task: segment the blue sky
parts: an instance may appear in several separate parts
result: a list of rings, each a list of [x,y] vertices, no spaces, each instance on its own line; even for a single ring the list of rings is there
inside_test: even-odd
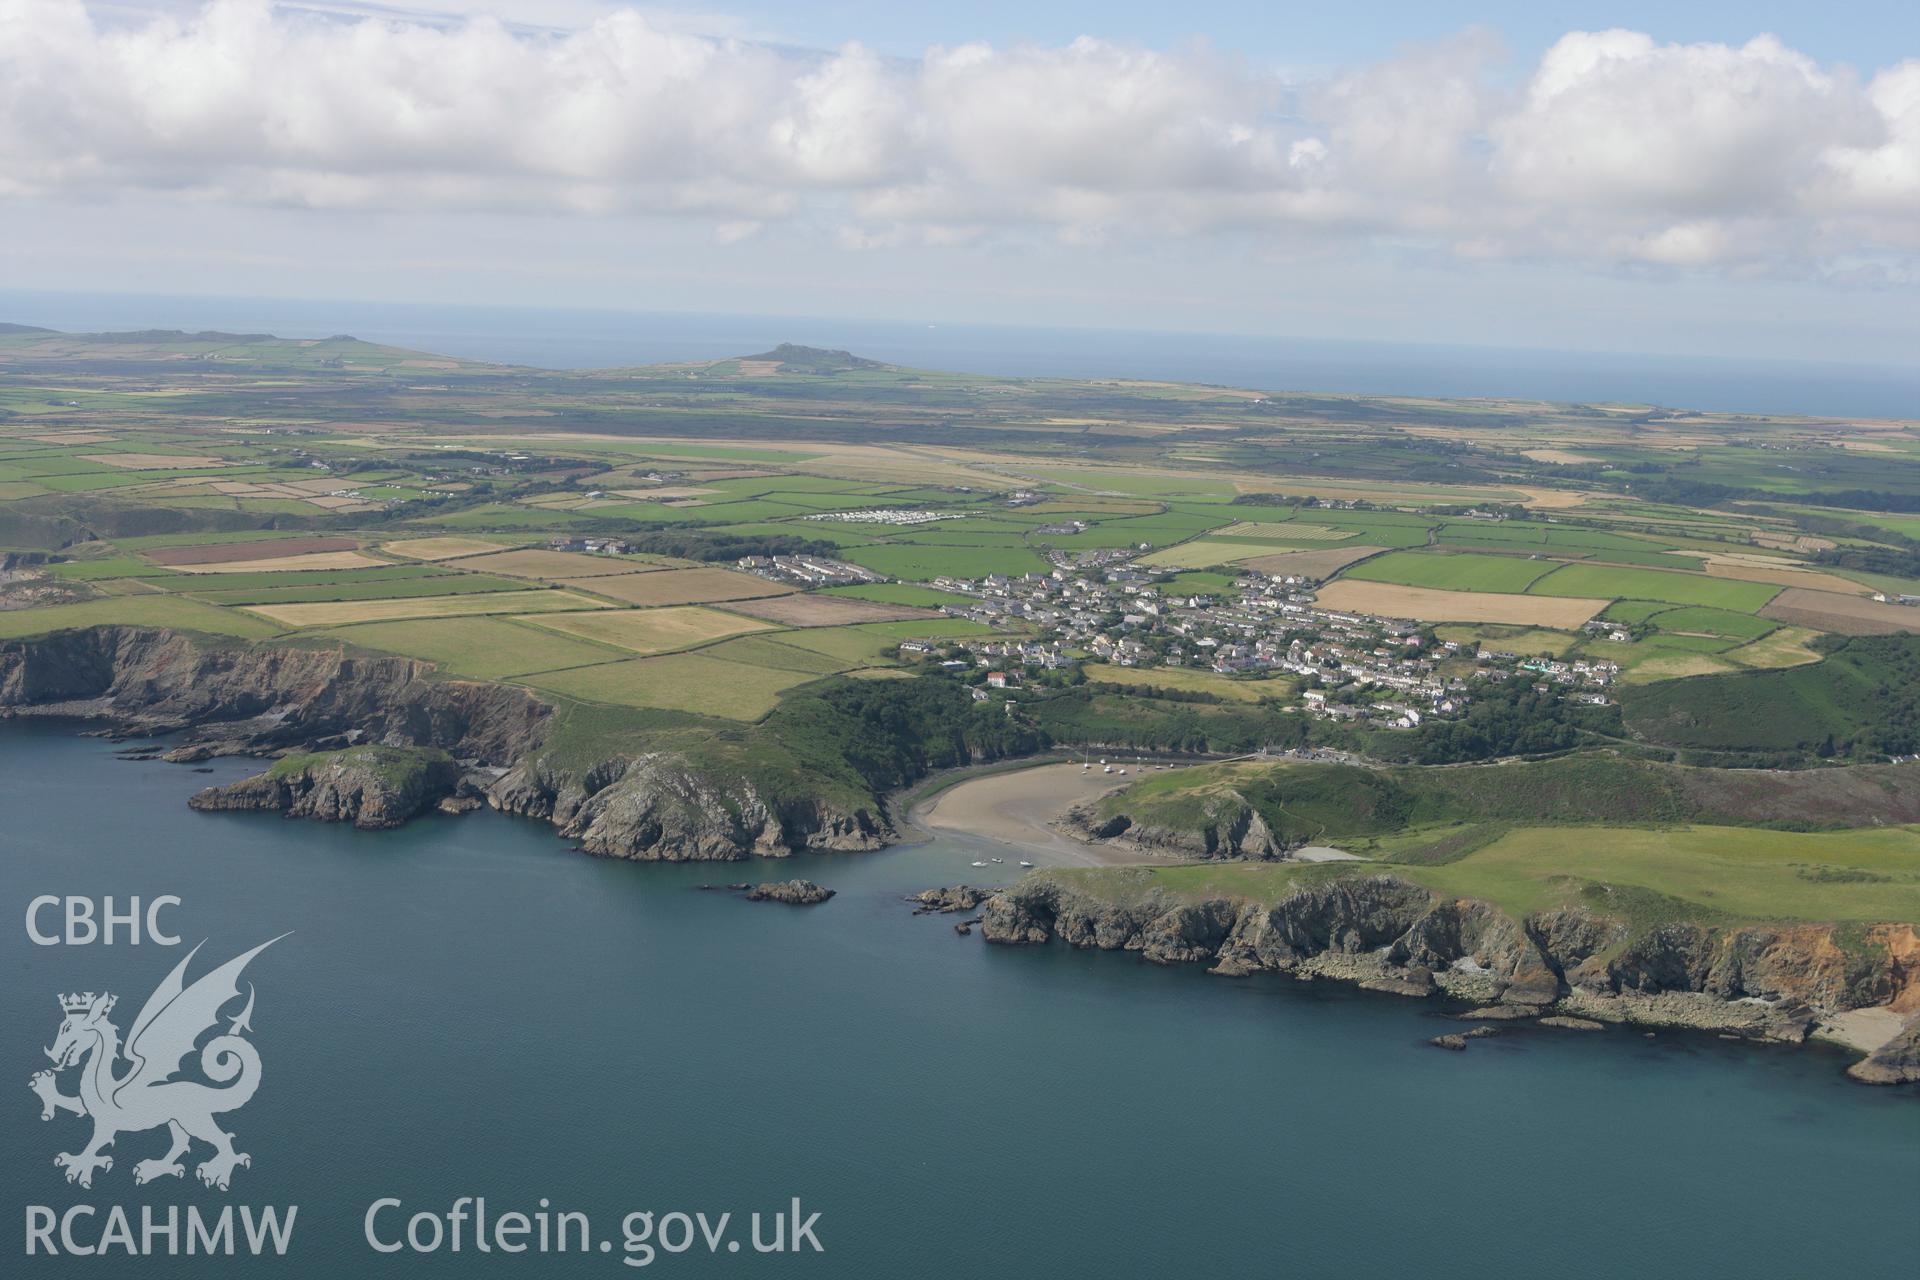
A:
[[[1274,4],[986,3],[932,6],[862,0],[629,7],[597,0],[416,0],[409,6],[326,0],[270,8],[263,0],[8,0],[0,10],[0,274],[16,288],[716,311],[1160,329],[1915,363],[1920,344],[1920,6],[1691,3]]]
[[[1088,33],[1164,48],[1198,36],[1253,57],[1302,66],[1334,66],[1378,58],[1403,42],[1443,38],[1476,24],[1498,31],[1517,53],[1536,54],[1569,30],[1627,27],[1675,42],[1718,41],[1739,43],[1766,31],[1818,59],[1871,66],[1886,60],[1890,49],[1920,55],[1920,5],[1879,0],[1825,6],[1800,0],[1718,0],[1590,2],[1494,0],[1473,4],[1365,1],[1345,4],[1249,1],[1170,4],[1155,0],[971,0],[964,4],[913,4],[874,0],[829,0],[803,5],[759,2],[729,6],[726,11],[780,37],[826,47],[857,38],[889,53],[914,57],[928,45],[980,39],[1058,44]]]

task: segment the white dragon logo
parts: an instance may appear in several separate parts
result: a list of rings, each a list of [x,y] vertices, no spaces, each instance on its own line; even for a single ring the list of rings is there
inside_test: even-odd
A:
[[[195,1138],[212,1146],[215,1153],[195,1170],[203,1183],[226,1191],[236,1166],[250,1166],[250,1156],[237,1150],[213,1117],[244,1107],[258,1088],[261,1068],[258,1052],[241,1033],[249,1031],[255,993],[248,983],[247,1004],[225,1032],[210,1039],[199,1051],[200,1071],[220,1087],[175,1077],[203,1034],[218,1024],[222,1007],[239,996],[238,979],[245,966],[278,937],[244,953],[186,986],[184,976],[199,946],[190,951],[151,995],[133,1023],[123,1051],[118,1028],[108,1018],[117,997],[89,992],[59,997],[64,1017],[53,1046],[45,1051],[56,1067],[36,1073],[28,1083],[43,1103],[42,1121],[64,1111],[93,1118],[93,1138],[80,1153],[59,1153],[54,1161],[69,1181],[90,1188],[95,1170],[111,1171],[113,1160],[102,1153],[119,1134],[168,1126],[172,1146],[162,1158],[141,1160],[133,1167],[136,1184],[185,1173],[181,1160]],[[80,1065],[79,1093],[73,1097],[59,1092],[56,1073]],[[131,1066],[119,1075],[114,1068],[123,1056]]]

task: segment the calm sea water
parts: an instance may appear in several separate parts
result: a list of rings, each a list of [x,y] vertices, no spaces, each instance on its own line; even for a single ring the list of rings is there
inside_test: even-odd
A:
[[[217,329],[307,338],[345,332],[369,340],[479,359],[554,368],[594,368],[747,355],[784,342],[848,349],[870,358],[921,368],[1011,376],[1119,377],[1177,380],[1277,390],[1458,397],[1518,397],[1570,402],[1629,402],[1734,412],[1920,418],[1920,367],[1524,350],[1187,333],[924,324],[870,320],[128,295],[52,294],[0,289],[0,320],[79,331],[155,328]]]
[[[905,891],[978,876],[956,843],[742,866],[638,865],[574,856],[544,826],[483,813],[376,835],[261,815],[194,815],[183,803],[192,789],[255,767],[222,761],[210,777],[160,763],[117,762],[109,745],[45,725],[0,730],[0,883],[4,899],[0,1132],[0,1257],[22,1258],[24,1205],[298,1204],[293,1250],[282,1263],[25,1259],[7,1275],[627,1275],[620,1256],[376,1255],[361,1240],[362,1214],[382,1196],[440,1212],[461,1195],[486,1195],[495,1212],[552,1206],[590,1212],[599,1238],[632,1209],[769,1212],[800,1196],[827,1251],[820,1256],[661,1255],[652,1271],[862,1277],[1199,1275],[1505,1277],[1908,1275],[1919,1239],[1920,1097],[1846,1084],[1837,1053],[1757,1050],[1700,1037],[1511,1032],[1454,1055],[1422,1043],[1449,1025],[1422,1004],[1286,979],[1229,981],[1116,955],[988,947],[902,905]],[[56,991],[115,990],[123,1029],[180,949],[30,946],[21,927],[25,902],[40,894],[181,896],[171,920],[211,964],[291,929],[251,967],[264,1080],[254,1101],[225,1120],[254,1159],[227,1195],[171,1180],[136,1189],[130,1165],[160,1149],[158,1134],[127,1135],[90,1193],[68,1186],[50,1161],[83,1131],[70,1115],[43,1124],[25,1083],[59,1022]],[[702,881],[801,873],[841,890],[826,906],[801,910],[694,891]]]

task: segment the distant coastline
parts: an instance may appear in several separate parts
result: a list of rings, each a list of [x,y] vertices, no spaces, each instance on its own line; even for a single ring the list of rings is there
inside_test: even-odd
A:
[[[1138,378],[1344,395],[1527,398],[1569,403],[1646,403],[1711,411],[1881,418],[1910,416],[1920,399],[1920,369],[1784,360],[1545,350],[1203,333],[1025,327],[860,319],[103,294],[60,294],[0,289],[0,318],[75,332],[164,328],[255,330],[290,337],[320,337],[348,331],[365,340],[473,359],[564,369],[610,368],[657,362],[722,359],[789,340],[851,350],[888,363],[952,372],[1019,377]]]

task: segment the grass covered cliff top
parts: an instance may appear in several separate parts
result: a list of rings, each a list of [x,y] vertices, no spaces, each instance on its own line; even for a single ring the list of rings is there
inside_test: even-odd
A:
[[[1488,900],[1516,917],[1557,906],[1613,904],[1614,913],[1668,912],[1677,903],[1695,919],[1920,922],[1920,764],[1793,771],[1693,769],[1592,752],[1548,761],[1436,768],[1252,762],[1205,766],[1150,776],[1099,801],[1100,816],[1126,815],[1135,826],[1180,835],[1228,820],[1250,807],[1285,844],[1330,844],[1365,860],[1328,863],[1212,862],[1063,874],[1096,891],[1277,900],[1302,883],[1386,871],[1442,894]]]
[[[1035,874],[1112,901],[1134,901],[1156,890],[1184,900],[1220,898],[1276,903],[1301,888],[1343,878],[1388,874],[1443,895],[1487,901],[1516,919],[1556,907],[1577,906],[1648,925],[1684,918],[1699,922],[1920,923],[1920,829],[1913,826],[1807,833],[1690,824],[1660,829],[1602,826],[1516,827],[1444,865],[1391,862],[1213,862],[1158,866],[1052,869]]]

